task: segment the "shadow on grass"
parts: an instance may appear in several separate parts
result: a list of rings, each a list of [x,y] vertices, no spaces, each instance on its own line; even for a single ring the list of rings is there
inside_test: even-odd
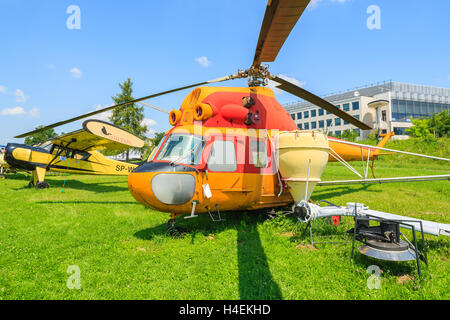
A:
[[[111,192],[115,192],[128,190],[128,186],[126,185],[126,181],[103,182],[99,182],[85,183],[81,181],[72,179],[65,180],[65,189],[74,189],[88,191],[98,193]],[[49,184],[50,188],[57,190],[63,187],[64,183],[64,180],[59,179],[55,179],[50,176],[46,176],[45,181]],[[31,177],[23,175],[16,175],[11,179],[16,179],[20,180],[31,181]],[[28,183],[21,187],[12,189],[16,190],[20,190],[29,189]],[[125,186],[116,186],[113,184],[118,184],[121,183]]]
[[[360,253],[357,249],[361,244],[357,242],[355,244],[355,250],[353,258],[354,263],[363,270],[367,270],[368,266],[375,265],[379,267],[383,274],[387,272],[389,275],[396,276],[401,276],[407,274],[414,275],[418,275],[416,260],[399,262],[391,261],[380,260],[370,257],[364,255]],[[426,264],[422,262],[420,264],[422,272],[426,271]],[[348,253],[348,257],[351,258],[351,245]]]
[[[374,265],[378,266],[384,273],[386,272],[393,276],[401,276],[406,274],[417,275],[417,267],[416,260],[401,262],[381,260],[366,256],[362,254],[358,251],[358,247],[363,245],[361,242],[355,241],[355,245],[353,257],[352,256],[352,242],[353,236],[345,231],[349,227],[347,224],[336,227],[322,219],[323,220],[317,220],[312,222],[313,238],[315,247],[320,250],[322,246],[333,245],[335,249],[334,250],[350,261],[351,260],[361,270],[366,270],[369,266]],[[306,229],[302,229],[289,239],[291,243],[303,245],[310,245],[310,236],[308,228],[305,233],[302,232]],[[422,260],[420,264],[422,272],[426,269],[426,265]]]
[[[37,201],[33,203],[42,204],[120,204],[133,205],[137,205],[141,206],[140,204],[135,201]]]
[[[237,233],[237,246],[239,281],[239,289],[240,299],[248,300],[277,299],[282,299],[282,295],[281,290],[278,285],[273,279],[260,237],[257,226],[262,222],[262,216],[254,213],[241,213],[231,212],[223,215],[224,221],[218,223],[212,222],[207,215],[202,215],[196,219],[188,221],[182,218],[177,220],[177,226],[186,230],[191,237],[191,243],[194,244],[197,234],[201,233],[206,236],[219,233],[228,229],[235,229]],[[170,237],[166,224],[162,224],[155,227],[139,231],[134,234],[135,237],[146,240],[151,240],[159,236],[165,236]]]
[[[363,191],[366,192],[379,193],[383,191],[379,190],[370,190],[371,185],[364,185],[357,187],[353,186],[337,187],[332,188],[331,186],[317,188],[312,195],[311,198],[315,201],[323,199],[328,199],[346,194],[346,195],[349,194]]]

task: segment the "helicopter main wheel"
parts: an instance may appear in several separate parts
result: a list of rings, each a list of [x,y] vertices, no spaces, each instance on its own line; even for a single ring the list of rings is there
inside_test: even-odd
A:
[[[168,222],[168,233],[173,237],[180,237],[187,233],[188,232],[184,229],[180,227],[175,226],[175,219],[170,219]]]
[[[45,189],[49,188],[49,186],[47,182],[38,182],[36,185],[36,189]]]
[[[33,188],[35,186],[33,181],[30,181],[28,185],[28,188]]]
[[[4,174],[0,174],[0,179],[5,179],[8,177]]]

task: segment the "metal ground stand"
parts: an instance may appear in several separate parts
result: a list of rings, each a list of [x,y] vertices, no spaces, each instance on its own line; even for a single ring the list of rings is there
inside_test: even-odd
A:
[[[420,228],[423,251],[419,250],[417,243],[416,229],[414,225],[409,223],[418,221],[410,220],[394,220],[384,219],[370,215],[366,215],[362,217],[355,215],[355,227],[347,232],[353,233],[351,258],[353,258],[356,240],[365,244],[357,249],[362,254],[377,259],[395,262],[416,260],[419,277],[421,276],[420,260],[423,260],[428,266],[427,252],[425,244],[423,228],[422,222],[420,222]],[[411,228],[413,236],[413,245],[404,234],[400,232],[400,225]],[[376,226],[370,226],[370,221],[375,221],[380,223]],[[401,240],[402,237],[405,241]]]

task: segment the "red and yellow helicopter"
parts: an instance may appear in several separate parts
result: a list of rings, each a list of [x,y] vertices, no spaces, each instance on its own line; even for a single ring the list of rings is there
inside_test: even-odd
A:
[[[270,0],[267,6],[251,67],[246,70],[240,70],[235,74],[150,95],[125,103],[112,106],[44,127],[41,131],[127,105],[189,88],[195,88],[184,100],[178,110],[172,110],[169,115],[169,121],[172,126],[144,164],[137,167],[128,177],[128,187],[134,198],[145,206],[172,214],[168,225],[173,226],[177,216],[186,215],[193,218],[199,213],[209,213],[214,220],[220,220],[220,212],[238,210],[260,210],[290,206],[295,203],[308,200],[315,185],[320,182],[320,176],[328,161],[346,161],[363,160],[372,161],[378,157],[390,135],[386,135],[380,144],[374,147],[351,144],[332,138],[328,139],[324,133],[317,131],[299,130],[290,115],[276,99],[272,90],[266,87],[269,80],[276,82],[277,87],[324,109],[363,130],[372,130],[371,124],[364,123],[327,101],[283,78],[270,74],[263,62],[273,62],[290,32],[308,5],[310,0]],[[248,78],[249,87],[211,87],[210,84],[241,78]],[[38,131],[36,130],[17,136],[21,138]],[[336,155],[328,154],[331,149]]]

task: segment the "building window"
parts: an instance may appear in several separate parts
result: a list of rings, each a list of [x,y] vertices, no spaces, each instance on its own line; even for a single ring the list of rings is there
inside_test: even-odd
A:
[[[335,122],[334,120],[336,126],[337,126],[341,125],[341,119],[339,118],[335,118]]]
[[[344,125],[348,125],[350,123],[344,120]]]
[[[360,116],[358,115],[354,115],[355,118],[359,120],[360,118]]]
[[[297,120],[295,118],[295,114],[291,114],[291,118],[294,120]]]
[[[352,102],[352,110],[359,110],[359,103],[357,100],[356,102]]]
[[[318,121],[319,128],[324,128],[324,120],[319,120],[321,121]]]
[[[386,110],[383,110],[382,113],[382,121],[386,121],[384,122],[388,121],[386,120],[387,118],[386,114]]]
[[[336,132],[335,130],[335,136],[338,137],[341,135],[341,131],[337,130]]]
[[[304,123],[304,129],[307,130],[309,129],[309,123]]]
[[[405,130],[408,128],[400,127],[394,127],[394,131],[395,135],[408,135],[408,132]]]
[[[350,109],[350,104],[349,103],[345,103],[344,105],[343,103],[343,110],[345,111],[349,111]]]
[[[319,109],[318,111],[318,115],[321,116],[325,115],[324,114],[324,110],[323,109]]]
[[[316,117],[316,110],[311,110],[311,117]]]
[[[305,120],[307,118],[309,118],[309,111],[306,111],[303,113],[304,115]]]
[[[302,119],[302,113],[300,112],[297,113],[297,117],[298,121],[300,119]]]
[[[316,129],[316,122],[314,121],[315,122],[311,122],[311,129]]]
[[[332,119],[328,119],[326,120],[327,126],[328,127],[330,127],[332,124]]]
[[[302,124],[300,123],[297,124],[298,129],[302,130]]]

